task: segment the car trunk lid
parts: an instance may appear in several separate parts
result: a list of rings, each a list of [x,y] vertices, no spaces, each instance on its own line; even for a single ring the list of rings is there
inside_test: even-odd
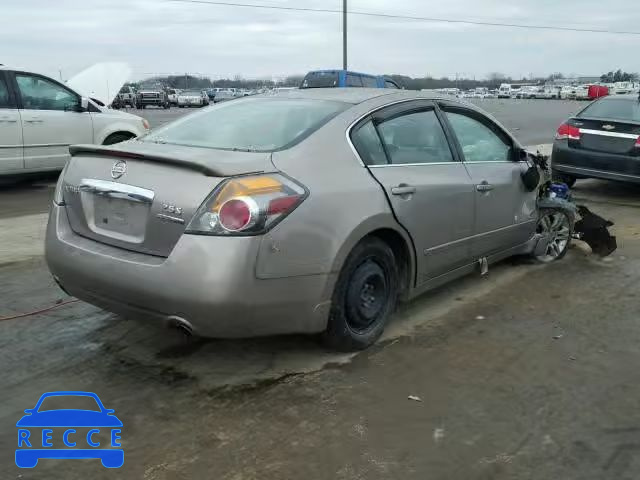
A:
[[[580,141],[570,141],[570,146],[577,149],[600,152],[628,155],[635,155],[636,151],[636,143],[640,134],[640,124],[631,122],[624,122],[607,119],[591,118],[574,118],[568,124],[579,128],[580,132]]]
[[[62,187],[63,197],[71,227],[77,234],[107,244],[133,251],[164,257],[169,255],[199,206],[217,185],[227,177],[275,170],[268,153],[241,152],[177,146],[133,141],[113,147],[81,146],[71,147],[72,158],[66,170]]]

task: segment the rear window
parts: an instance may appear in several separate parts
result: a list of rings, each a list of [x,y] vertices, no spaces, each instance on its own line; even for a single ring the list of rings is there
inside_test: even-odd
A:
[[[311,72],[306,75],[304,79],[300,88],[329,88],[338,86],[339,80],[338,72]]]
[[[578,116],[582,118],[587,117],[592,117],[607,118],[625,121],[640,121],[640,103],[636,97],[632,99],[606,99],[595,102],[582,111]]]
[[[288,148],[308,136],[346,108],[348,104],[341,102],[301,99],[256,98],[222,103],[203,111],[185,117],[158,129],[141,139],[141,141],[220,149],[267,152]]]

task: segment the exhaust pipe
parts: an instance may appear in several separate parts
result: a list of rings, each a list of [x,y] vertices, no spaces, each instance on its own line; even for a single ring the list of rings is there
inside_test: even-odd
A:
[[[194,336],[194,330],[192,325],[188,321],[181,317],[175,316],[170,316],[167,320],[168,327],[178,330],[182,334],[186,337],[190,338]]]

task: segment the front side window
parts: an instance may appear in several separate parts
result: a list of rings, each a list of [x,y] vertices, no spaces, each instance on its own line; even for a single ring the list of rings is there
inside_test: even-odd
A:
[[[0,72],[0,108],[11,108],[10,102],[9,91],[6,83]]]
[[[290,147],[312,133],[350,105],[342,102],[304,99],[262,98],[249,98],[242,100],[222,103],[193,115],[189,115],[156,130],[144,137],[142,141],[219,149],[268,152]]]
[[[79,107],[80,101],[78,95],[55,83],[44,78],[27,74],[16,74],[16,79],[22,100],[22,105],[24,109],[37,110],[58,110],[63,111],[74,110]]]
[[[352,133],[351,138],[355,148],[366,165],[383,165],[388,163],[386,155],[379,136],[372,122],[369,121]]]
[[[500,136],[487,126],[481,122],[465,114],[451,112],[447,112],[447,117],[463,151],[465,162],[481,162],[510,161],[512,149],[510,144],[506,143]]]
[[[430,110],[405,114],[385,121],[377,126],[385,145],[391,164],[415,164],[430,163],[453,162],[454,158],[441,125],[434,111]]]

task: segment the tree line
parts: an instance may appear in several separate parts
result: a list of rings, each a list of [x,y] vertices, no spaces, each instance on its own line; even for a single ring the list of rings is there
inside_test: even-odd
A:
[[[413,90],[451,88],[457,88],[465,90],[481,87],[496,89],[503,83],[532,83],[542,85],[546,82],[566,78],[559,71],[546,77],[522,78],[514,78],[498,72],[491,72],[485,79],[465,78],[451,78],[447,77],[435,78],[431,76],[415,77],[395,74],[385,75],[391,78],[403,88]],[[248,89],[271,88],[280,86],[289,87],[298,87],[305,75],[291,75],[278,82],[270,79],[247,79],[237,76],[232,79],[214,79],[189,75],[170,75],[168,76],[158,76],[139,82],[129,84],[137,87],[144,85],[156,85],[160,84],[170,88],[185,89],[232,88]],[[636,73],[625,72],[619,69],[605,73],[600,76],[600,81],[610,83],[624,81],[637,81],[640,76]]]

